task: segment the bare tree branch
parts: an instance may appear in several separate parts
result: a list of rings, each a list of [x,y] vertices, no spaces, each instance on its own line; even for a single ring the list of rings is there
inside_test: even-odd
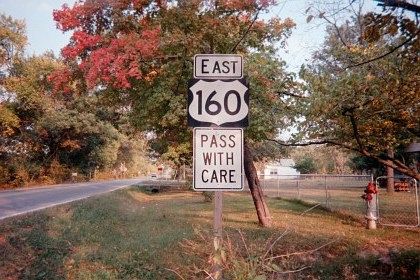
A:
[[[360,150],[364,150],[365,149],[363,144],[361,140],[361,139],[357,125],[356,118],[354,115],[354,111],[353,110],[346,116],[349,116],[352,127],[353,133],[353,135],[358,145]]]
[[[349,48],[349,47],[346,42],[345,43],[343,36],[342,38],[340,30],[336,23],[334,23],[326,17],[324,16],[322,16],[323,19],[333,26],[336,31],[337,35],[339,38],[342,44],[347,48]]]
[[[384,159],[384,158],[375,155],[371,153],[366,150],[361,150],[363,151],[358,151],[363,155],[372,158],[376,160],[380,163],[384,165],[395,169],[401,172],[406,175],[410,176],[415,179],[420,180],[420,173],[419,173],[414,169],[410,168],[399,161],[393,158]]]
[[[359,153],[367,157],[374,159],[380,163],[386,166],[391,167],[401,172],[418,180],[420,180],[420,174],[414,169],[409,167],[395,158],[387,158],[389,157],[384,158],[376,155],[370,152],[364,148],[356,147],[347,144],[341,143],[335,140],[319,140],[300,143],[287,143],[279,140],[273,139],[266,139],[276,143],[282,146],[291,147],[305,146],[318,145],[323,145],[328,144],[336,146]]]
[[[273,242],[272,243],[264,255],[263,255],[262,259],[265,259],[268,254],[272,249],[277,242],[282,238],[289,233],[289,229],[287,227],[284,232]]]
[[[283,274],[296,273],[310,268],[310,266],[304,266],[304,267],[294,270],[282,271],[278,271],[277,273]]]
[[[359,150],[358,149],[334,140],[330,140],[326,139],[322,140],[316,140],[307,142],[303,142],[295,143],[297,142],[289,143],[275,139],[268,139],[266,140],[271,141],[276,143],[282,146],[289,147],[309,146],[314,145],[322,145],[329,144],[343,147],[343,148],[359,152]]]
[[[263,7],[259,7],[252,21],[245,32],[244,33],[240,39],[239,39],[231,50],[232,53],[234,53],[241,42],[243,41],[250,31],[252,27],[256,21],[262,8]]]
[[[307,209],[301,213],[300,212],[300,216],[303,216],[314,209],[320,206],[321,206],[321,204],[317,204],[311,207],[312,208]]]
[[[295,94],[288,92],[283,91],[281,92],[279,91],[275,93],[283,95],[285,95],[293,97],[302,98],[307,98],[306,96]]]
[[[237,229],[238,233],[240,234],[241,238],[242,241],[247,254],[248,258],[250,258],[250,256],[248,248],[241,230]]]
[[[378,3],[379,1],[378,6],[387,7],[401,8],[407,10],[417,13],[420,13],[420,6],[413,4],[406,2],[408,1],[396,0],[376,0]]]
[[[180,279],[185,280],[185,278],[183,278],[177,271],[167,268],[163,268],[166,270],[172,272],[177,275]]]
[[[267,260],[271,260],[280,258],[284,257],[288,257],[292,256],[297,255],[311,254],[329,245],[338,241],[340,239],[337,239],[330,241],[314,249],[306,251],[290,253],[288,254],[279,255],[267,258],[265,259]]]
[[[406,40],[400,44],[393,48],[389,51],[379,56],[372,59],[355,64],[345,67],[345,69],[348,69],[361,66],[367,64],[381,59],[393,53],[410,42],[411,41],[420,33],[420,31],[419,31],[414,34],[416,35],[411,36]]]

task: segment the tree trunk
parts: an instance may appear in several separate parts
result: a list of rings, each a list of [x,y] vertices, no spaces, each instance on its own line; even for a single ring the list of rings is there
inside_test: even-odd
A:
[[[393,194],[394,192],[394,169],[391,167],[387,166],[386,168],[387,176],[387,193],[389,194]],[[388,157],[392,158],[394,157],[394,153],[392,149],[389,149],[388,152]]]
[[[245,173],[256,210],[260,226],[265,227],[271,227],[272,223],[272,219],[269,210],[265,201],[256,170],[253,160],[253,156],[249,146],[246,140],[244,142],[244,167]]]

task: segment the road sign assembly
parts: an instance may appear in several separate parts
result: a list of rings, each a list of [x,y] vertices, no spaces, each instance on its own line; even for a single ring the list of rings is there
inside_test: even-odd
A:
[[[243,127],[248,127],[249,101],[249,84],[243,76],[243,59],[241,55],[229,54],[197,54],[194,58],[194,79],[190,80],[188,86],[188,126],[194,127],[193,152],[193,189],[199,191],[243,190]]]
[[[214,191],[214,245],[215,255],[219,254],[222,242],[222,201],[223,191],[243,190],[244,181],[243,154],[243,127],[248,126],[249,99],[249,87],[247,81],[243,77],[243,60],[241,55],[205,54],[199,54],[194,56],[194,78],[188,83],[188,125],[194,127],[193,146],[193,188],[197,191]],[[217,279],[221,279],[222,271],[220,262],[215,261],[213,270]]]
[[[193,159],[193,186],[194,190],[201,191],[242,190],[243,186],[243,130],[240,128],[194,128]]]

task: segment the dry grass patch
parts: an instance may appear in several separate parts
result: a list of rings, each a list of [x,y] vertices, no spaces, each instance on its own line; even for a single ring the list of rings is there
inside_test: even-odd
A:
[[[133,199],[139,202],[158,202],[172,200],[172,201],[176,200],[176,201],[184,199],[187,200],[196,199],[196,201],[198,201],[202,200],[202,196],[198,193],[192,192],[178,191],[164,192],[160,193],[142,192],[137,191],[133,190],[129,190],[128,193]]]

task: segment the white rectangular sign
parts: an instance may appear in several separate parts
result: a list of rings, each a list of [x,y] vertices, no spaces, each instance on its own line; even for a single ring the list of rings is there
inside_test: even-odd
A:
[[[243,76],[243,60],[241,55],[229,54],[198,54],[194,56],[194,78],[199,79],[241,79]]]
[[[194,152],[193,173],[193,186],[194,190],[201,191],[240,190],[244,189],[243,188],[243,129],[239,128],[220,129],[218,128],[195,128],[194,133],[193,154]]]

